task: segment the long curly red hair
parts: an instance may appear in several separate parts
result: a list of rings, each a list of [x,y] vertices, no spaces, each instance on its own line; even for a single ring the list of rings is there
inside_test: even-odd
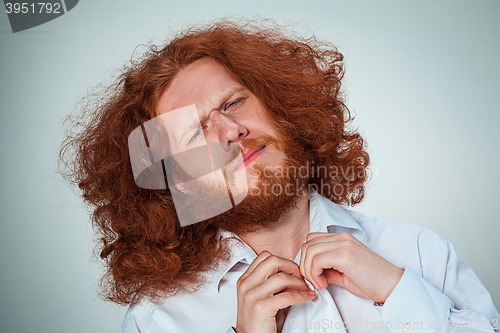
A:
[[[78,185],[84,199],[93,210],[92,219],[94,228],[99,234],[99,252],[107,267],[101,286],[103,297],[119,304],[133,303],[144,297],[154,301],[182,290],[194,290],[203,283],[200,272],[213,267],[229,257],[228,245],[218,238],[218,228],[212,224],[203,222],[180,228],[170,191],[140,189],[135,183],[129,158],[128,137],[131,131],[156,115],[156,103],[178,71],[202,57],[210,57],[227,67],[264,103],[282,136],[299,142],[312,159],[311,168],[321,166],[328,170],[355,170],[355,172],[311,172],[309,182],[319,186],[329,184],[338,190],[322,193],[334,202],[344,206],[358,204],[363,198],[369,160],[363,139],[356,131],[349,130],[346,125],[352,119],[341,91],[341,82],[343,75],[343,57],[333,45],[312,38],[307,40],[284,33],[282,28],[276,25],[262,27],[261,22],[245,23],[223,20],[206,26],[188,29],[178,34],[163,48],[151,47],[140,59],[125,67],[113,84],[99,94],[89,94],[81,110],[67,118],[68,134],[60,151],[61,172],[70,183]]]

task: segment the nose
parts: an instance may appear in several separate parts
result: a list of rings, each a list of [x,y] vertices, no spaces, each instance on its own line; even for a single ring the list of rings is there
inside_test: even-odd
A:
[[[221,143],[224,149],[228,152],[232,148],[230,144],[236,142],[245,138],[248,134],[248,129],[244,126],[237,122],[231,119],[225,115],[217,111],[213,111],[210,116],[216,130],[218,137],[218,139]]]

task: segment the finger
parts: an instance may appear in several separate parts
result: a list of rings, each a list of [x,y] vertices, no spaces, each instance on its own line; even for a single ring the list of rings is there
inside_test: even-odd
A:
[[[304,253],[302,254],[303,260],[301,267],[301,272],[305,278],[309,280],[315,287],[317,289],[327,288],[328,284],[327,280],[322,276],[322,272],[323,268],[333,268],[327,261],[323,260],[319,266],[315,261],[318,255],[327,254],[323,259],[327,258],[334,255],[334,251],[336,247],[335,242],[327,241],[329,242],[320,242],[313,244],[309,244],[305,249]],[[314,272],[312,271],[314,266]]]
[[[259,264],[264,260],[270,256],[273,255],[268,251],[262,251],[250,265],[247,269],[242,275],[239,279],[239,281],[241,281],[245,279],[248,275],[252,273],[255,268]]]
[[[340,272],[334,269],[327,269],[323,271],[324,276],[325,276],[329,283],[332,283],[340,286],[345,288],[346,286],[344,280],[344,275]]]
[[[268,298],[276,294],[284,292],[288,289],[289,291],[294,290],[294,292],[308,291],[310,290],[303,280],[299,278],[281,272],[272,276],[268,279],[247,292],[246,296],[251,303],[254,303],[259,300]]]
[[[275,256],[269,256],[258,264],[252,273],[255,277],[259,277],[263,280],[265,280],[271,276],[279,272],[283,272],[301,279],[302,277],[298,265],[293,261]]]
[[[307,235],[307,240],[302,246],[301,251],[301,255],[299,263],[300,271],[303,276],[306,274],[304,260],[305,262],[305,255],[306,257],[308,247],[319,242],[334,242],[337,234],[323,233],[311,233]]]
[[[335,263],[336,261],[335,254],[332,252],[322,252],[320,248],[319,253],[315,254],[311,260],[306,262],[308,273],[311,279],[317,282],[322,288],[326,288],[328,286],[329,282],[327,278],[323,273],[327,270],[335,269],[336,265]],[[316,248],[327,245],[328,244],[320,244],[320,246],[316,246]],[[342,271],[338,273],[343,273]]]
[[[258,301],[270,309],[275,315],[274,310],[277,314],[278,309],[283,309],[289,306],[309,301],[315,298],[316,294],[314,291],[310,290],[309,291],[291,292],[286,292],[280,293],[271,297],[267,299],[262,300]]]
[[[240,290],[244,293],[266,280],[270,277],[280,272],[282,272],[296,277],[302,280],[298,266],[292,261],[275,256],[270,255],[259,261],[260,262],[253,266],[253,271],[250,266],[247,271],[249,273],[243,278],[238,279]]]
[[[286,287],[288,288],[286,288],[281,292],[299,292],[300,290],[290,288]],[[308,288],[308,290],[312,290],[310,289]]]
[[[349,241],[358,241],[355,237],[348,233],[343,232],[345,233],[310,233],[306,238],[306,243],[310,242],[321,241],[325,241],[329,238],[333,241],[338,241],[342,240]]]
[[[311,275],[313,270],[311,265],[315,262],[320,265],[322,269],[332,268],[345,274],[349,267],[358,266],[355,263],[366,247],[350,234],[339,233],[337,234],[332,234],[331,237],[320,237],[310,240],[307,245],[305,258],[304,259],[304,270],[306,270],[306,274]],[[330,254],[326,256],[322,256],[319,260],[317,256],[327,252]],[[320,269],[316,267],[315,274]]]
[[[309,233],[306,238],[306,241],[309,241],[316,238],[321,237],[322,237],[330,235],[334,235],[334,233],[316,232],[312,233]]]
[[[342,273],[336,270],[332,269],[327,269],[323,271],[323,275],[325,276],[329,283],[335,284],[340,286],[346,289],[355,295],[362,298],[369,299],[371,298],[365,293],[363,292],[358,288],[356,286],[354,290],[347,285],[346,276]]]
[[[309,291],[310,289],[307,285],[302,277],[298,278],[296,276],[290,275],[281,272],[274,275],[267,280],[263,284],[263,290],[268,289],[267,291],[272,293],[273,295],[282,292],[292,292]]]
[[[315,235],[319,234],[319,236],[312,236],[312,238],[302,245],[300,262],[301,274],[305,275],[304,264],[305,258],[308,251],[308,249],[311,245],[319,243],[332,243],[332,247],[334,245],[333,244],[336,240],[335,234],[316,233],[312,233],[308,235]]]
[[[333,252],[345,246],[351,246],[356,243],[352,241],[357,241],[352,235],[344,233],[311,233],[308,237],[309,239],[303,246],[301,254],[301,262],[300,266],[301,274],[313,283],[310,275],[311,261],[306,262],[306,258],[310,258],[313,257],[320,252],[328,251]],[[326,287],[328,283],[322,278],[318,279],[322,281],[315,281]],[[327,248],[321,250],[317,245],[321,243],[328,244]],[[333,254],[332,258],[336,258]]]

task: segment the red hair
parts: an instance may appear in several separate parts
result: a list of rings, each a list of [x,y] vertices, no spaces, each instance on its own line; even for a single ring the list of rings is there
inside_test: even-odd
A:
[[[228,68],[263,102],[283,137],[299,143],[317,168],[321,166],[356,172],[339,172],[332,176],[330,172],[312,172],[308,183],[320,185],[329,184],[341,190],[322,194],[341,206],[354,205],[362,200],[369,161],[362,138],[356,131],[349,131],[346,124],[352,119],[341,92],[341,80],[343,76],[342,56],[334,46],[314,39],[305,40],[287,36],[280,27],[260,28],[259,23],[243,25],[228,21],[220,21],[205,27],[188,29],[180,33],[161,49],[152,46],[141,59],[125,68],[114,84],[102,95],[90,96],[81,114],[70,119],[70,132],[61,149],[62,172],[71,183],[78,185],[86,202],[93,208],[92,222],[100,237],[101,258],[105,260],[107,271],[102,281],[102,291],[105,298],[120,304],[132,303],[143,297],[156,300],[161,296],[173,294],[180,290],[194,290],[203,283],[200,273],[229,258],[228,246],[218,238],[218,228],[210,223],[201,222],[181,228],[175,210],[169,190],[149,190],[140,188],[134,183],[127,142],[129,133],[144,122],[156,116],[156,103],[178,71],[202,57],[210,57]]]

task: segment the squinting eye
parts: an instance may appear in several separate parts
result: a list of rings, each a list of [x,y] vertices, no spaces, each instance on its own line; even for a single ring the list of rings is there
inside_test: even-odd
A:
[[[236,99],[236,100],[231,102],[226,105],[224,109],[226,110],[231,107],[238,105],[241,101],[243,101],[244,98],[238,98],[240,99]]]

